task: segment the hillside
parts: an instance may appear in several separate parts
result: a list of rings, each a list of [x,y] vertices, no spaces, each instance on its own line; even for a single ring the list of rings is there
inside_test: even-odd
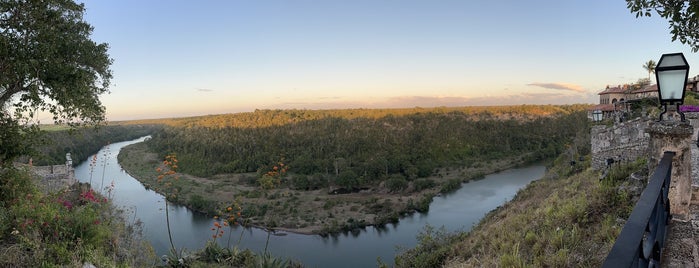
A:
[[[640,192],[646,175],[645,160],[615,166],[607,176],[600,179],[601,174],[589,168],[589,159],[575,167],[569,166],[567,156],[563,155],[550,167],[545,178],[532,183],[520,191],[514,199],[490,213],[468,233],[446,233],[430,227],[418,236],[419,246],[406,251],[395,259],[398,267],[579,267],[599,267],[614,243]]]

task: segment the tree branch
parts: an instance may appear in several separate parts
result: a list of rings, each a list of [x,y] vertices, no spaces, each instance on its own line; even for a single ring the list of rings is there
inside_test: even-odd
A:
[[[22,91],[23,91],[23,87],[19,85],[15,84],[15,85],[8,87],[6,91],[0,95],[0,108],[4,107],[5,105],[10,99],[13,95]]]

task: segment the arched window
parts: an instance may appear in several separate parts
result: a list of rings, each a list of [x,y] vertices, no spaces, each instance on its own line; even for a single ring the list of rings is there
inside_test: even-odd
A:
[[[617,101],[617,100],[615,97],[613,100],[612,98],[612,103],[616,103]]]

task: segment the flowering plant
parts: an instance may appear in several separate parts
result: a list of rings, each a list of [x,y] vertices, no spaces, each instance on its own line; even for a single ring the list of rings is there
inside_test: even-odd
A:
[[[682,112],[699,112],[699,106],[697,105],[681,105],[679,109],[681,113]]]

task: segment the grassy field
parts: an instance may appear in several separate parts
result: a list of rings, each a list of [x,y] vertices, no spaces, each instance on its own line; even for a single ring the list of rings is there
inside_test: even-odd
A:
[[[43,125],[39,125],[39,129],[43,131],[61,131],[70,129],[70,126],[66,125],[47,124],[41,124]]]

